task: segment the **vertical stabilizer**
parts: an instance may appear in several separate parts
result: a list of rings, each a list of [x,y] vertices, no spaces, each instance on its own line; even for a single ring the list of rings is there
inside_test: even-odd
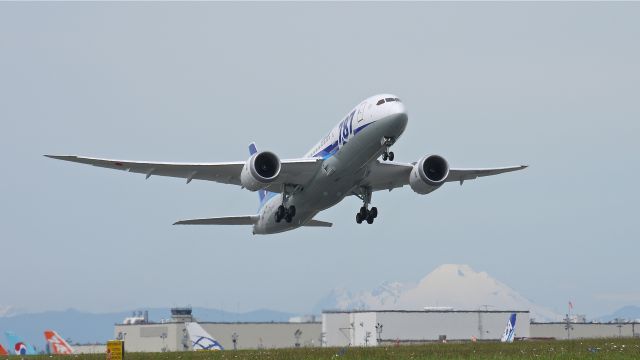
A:
[[[8,341],[9,341],[10,351],[17,355],[35,355],[36,353],[35,348],[21,340],[17,335],[12,332],[6,331],[5,335]]]
[[[69,344],[60,336],[55,331],[51,330],[46,330],[44,333],[46,341],[52,354],[73,354],[73,350]]]
[[[196,322],[186,322],[185,325],[191,341],[192,347],[194,351],[203,350],[224,350],[217,340],[216,340],[208,333]]]
[[[515,333],[516,317],[516,313],[513,313],[509,318],[503,335],[501,339],[501,342],[505,342],[509,343],[513,342]]]
[[[0,356],[4,356],[9,355],[5,348],[0,344]]]

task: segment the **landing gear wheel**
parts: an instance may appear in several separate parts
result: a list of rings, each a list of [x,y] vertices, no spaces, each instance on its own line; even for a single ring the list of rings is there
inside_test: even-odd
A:
[[[368,224],[372,224],[374,221],[374,217],[371,216],[371,214],[369,214],[366,219],[366,220]]]
[[[276,223],[280,223],[281,219],[282,221],[282,216],[281,218],[277,212],[275,215],[275,221]]]
[[[369,217],[370,215],[373,219],[377,218],[378,214],[378,211],[376,207],[372,207],[369,213]]]
[[[360,208],[359,214],[362,219],[365,219],[367,217],[368,213],[368,212],[367,208],[363,206],[363,207]]]
[[[386,153],[385,151],[382,155],[382,157],[383,161],[387,161],[388,157],[387,151]]]
[[[286,214],[286,208],[282,205],[280,205],[277,210],[276,215],[278,218],[283,219]]]
[[[394,154],[393,152],[389,152],[388,157],[389,161],[393,161],[394,159]]]
[[[363,220],[363,219],[360,213],[357,213],[356,216],[356,220],[357,224],[361,224]]]
[[[288,210],[288,214],[292,219],[295,216],[296,212],[296,207],[292,205],[292,207],[291,205]]]
[[[292,222],[292,218],[291,214],[287,214],[285,217],[285,219],[287,223],[291,223]]]

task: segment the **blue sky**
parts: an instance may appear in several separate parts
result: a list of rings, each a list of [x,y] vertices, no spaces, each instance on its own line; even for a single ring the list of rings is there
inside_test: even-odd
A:
[[[578,312],[601,316],[623,305],[640,303],[640,293],[634,283],[640,274],[637,218],[640,136],[640,46],[640,4],[632,3],[347,3],[134,3],[1,3],[0,8],[0,152],[4,171],[0,182],[1,272],[5,276],[1,304],[31,311],[72,308],[97,312],[188,304],[242,311],[263,308],[305,313],[335,286],[366,290],[386,280],[416,281],[442,263],[463,263],[493,275],[533,301],[562,313],[570,298]],[[301,156],[361,100],[381,91],[399,95],[409,110],[409,126],[394,149],[398,161],[414,161],[428,152],[443,155],[455,168],[529,164],[527,171],[447,186],[425,197],[406,188],[373,195],[381,216],[372,227],[354,224],[359,199],[348,199],[318,217],[336,223],[333,229],[304,229],[275,236],[254,237],[246,227],[172,227],[176,219],[253,213],[258,205],[257,195],[232,186],[128,174],[45,159],[42,154],[72,154],[125,159],[179,161],[224,161],[245,159],[251,141],[284,157]]]

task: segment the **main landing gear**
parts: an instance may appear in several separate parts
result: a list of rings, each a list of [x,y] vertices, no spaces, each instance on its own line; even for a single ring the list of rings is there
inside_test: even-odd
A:
[[[361,224],[364,220],[369,224],[373,224],[375,217],[376,219],[378,215],[378,211],[376,207],[368,208],[371,201],[371,197],[372,193],[371,188],[361,188],[360,193],[355,195],[363,200],[364,204],[356,215],[356,223]]]
[[[382,140],[382,144],[386,147],[384,152],[382,155],[383,161],[388,161],[386,160],[393,161],[394,159],[394,153],[390,150],[391,144],[392,146],[395,141],[395,139],[388,137],[384,137]]]
[[[287,223],[291,223],[293,218],[296,214],[296,207],[293,205],[287,207],[287,202],[292,195],[298,191],[302,191],[301,187],[297,186],[291,190],[292,185],[284,184],[282,188],[282,205],[278,206],[277,210],[275,214],[275,222],[280,223],[284,219]]]
[[[277,210],[275,215],[275,219],[276,223],[280,223],[283,219],[288,223],[292,223],[291,222],[296,213],[296,209],[294,205],[287,207],[283,205],[280,205]]]

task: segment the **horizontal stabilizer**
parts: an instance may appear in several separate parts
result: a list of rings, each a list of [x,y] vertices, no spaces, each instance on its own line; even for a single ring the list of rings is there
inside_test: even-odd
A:
[[[258,219],[258,215],[248,215],[244,216],[232,216],[222,217],[208,218],[194,219],[182,220],[175,223],[172,225],[252,225],[256,223]]]
[[[302,226],[309,227],[332,227],[333,224],[329,222],[321,221],[313,219],[312,219]]]

